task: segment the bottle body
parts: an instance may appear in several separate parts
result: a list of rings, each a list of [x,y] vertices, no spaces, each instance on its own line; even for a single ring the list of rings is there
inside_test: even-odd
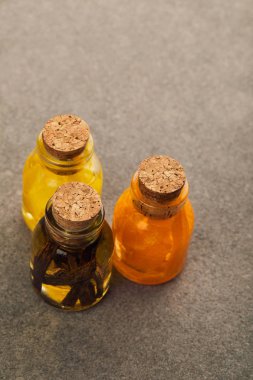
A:
[[[193,229],[194,221],[194,216],[191,204],[185,193],[183,203],[175,214],[167,218],[151,217],[144,214],[134,205],[133,188],[138,186],[136,181],[132,181],[132,188],[128,188],[120,197],[115,206],[113,222],[114,244],[114,251],[113,262],[117,270],[127,278],[135,282],[143,284],[158,284],[166,282],[178,275],[182,271],[185,261],[188,247]]]
[[[79,244],[66,243],[65,238],[60,242],[54,239],[47,226],[44,216],[37,225],[33,233],[32,246],[32,255],[30,263],[30,269],[32,282],[35,288],[46,302],[65,310],[80,311],[88,308],[99,302],[107,292],[111,275],[113,244],[112,232],[108,224],[104,221],[96,239],[85,243],[85,239],[81,239]]]
[[[93,150],[93,141],[91,135],[83,153],[80,155],[68,161],[60,161],[51,156],[45,149],[42,139],[40,134],[37,142],[37,146],[33,152],[29,155],[25,163],[23,173],[23,196],[22,211],[23,217],[28,227],[33,230],[38,222],[44,214],[46,204],[49,199],[54,193],[58,187],[64,183],[75,181],[86,183],[95,189],[100,195],[102,191],[103,178],[102,167],[98,158]]]

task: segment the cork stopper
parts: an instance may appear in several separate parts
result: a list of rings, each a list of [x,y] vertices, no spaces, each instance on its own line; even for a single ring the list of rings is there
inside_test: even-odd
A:
[[[62,228],[70,230],[80,230],[84,228],[98,215],[102,208],[102,203],[99,195],[94,189],[84,183],[76,182],[68,182],[59,187],[53,196],[52,201],[52,212],[55,220]]]
[[[181,164],[174,159],[167,156],[158,155],[160,156],[156,156],[150,157],[142,161],[139,167],[138,172],[138,177],[139,187],[142,194],[148,198],[152,199],[159,202],[167,201],[176,198],[180,193],[185,183],[186,179],[185,173],[183,168]]]
[[[48,120],[43,129],[42,133],[42,137],[46,150],[52,155],[56,157],[61,160],[64,160],[72,158],[79,154],[84,150],[86,145],[89,138],[89,128],[86,122],[77,116],[68,114],[69,115],[58,115]]]

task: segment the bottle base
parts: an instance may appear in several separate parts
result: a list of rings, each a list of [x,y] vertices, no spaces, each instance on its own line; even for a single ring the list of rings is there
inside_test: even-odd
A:
[[[134,269],[114,259],[113,264],[117,271],[124,277],[129,280],[138,284],[145,285],[158,285],[166,283],[172,280],[176,277],[182,272],[183,268],[183,266],[177,271],[174,273],[170,274],[166,276],[163,274],[159,275],[155,274],[150,274],[142,272],[137,271]]]
[[[73,312],[77,312],[86,310],[94,306],[98,303],[104,298],[107,293],[109,289],[109,286],[105,289],[101,297],[97,298],[94,302],[88,305],[84,305],[78,304],[74,306],[66,306],[62,305],[51,299],[44,294],[38,290],[33,285],[33,288],[37,295],[39,296],[48,304],[64,311]]]

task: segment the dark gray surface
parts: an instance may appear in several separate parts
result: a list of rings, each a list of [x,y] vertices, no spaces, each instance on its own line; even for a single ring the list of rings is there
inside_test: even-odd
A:
[[[252,264],[252,181],[253,27],[253,2],[245,0],[200,1],[195,0],[67,1],[0,0],[0,29],[1,39],[0,88],[1,158],[0,259],[1,379],[146,379],[190,379],[247,379],[251,378],[249,333],[252,299],[250,291]],[[153,153],[166,153],[180,160],[185,166],[191,187],[191,197],[196,213],[196,226],[186,268],[181,277],[164,286],[150,287],[138,286],[114,274],[110,292],[103,302],[89,311],[75,314],[62,312],[47,305],[33,292],[28,275],[30,236],[22,221],[20,213],[21,174],[24,161],[45,121],[54,114],[72,112],[83,117],[90,123],[98,152],[105,168],[105,178],[103,199],[110,222],[116,199],[128,183],[140,160]]]

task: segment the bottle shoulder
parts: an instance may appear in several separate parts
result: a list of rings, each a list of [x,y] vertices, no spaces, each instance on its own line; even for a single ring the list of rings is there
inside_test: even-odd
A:
[[[38,156],[37,149],[35,148],[27,155],[24,166],[25,167],[29,166],[34,163],[39,162],[39,158]]]
[[[130,188],[126,188],[121,194],[116,202],[115,207],[115,212],[118,209],[126,208],[127,207],[131,207],[132,201],[131,197],[131,193]]]
[[[188,198],[182,208],[173,216],[169,218],[164,219],[147,216],[141,213],[136,207],[133,202],[130,187],[122,193],[117,202],[115,206],[113,222],[113,229],[116,230],[123,229],[130,230],[139,229],[149,231],[156,229],[163,231],[173,228],[174,228],[177,224],[178,228],[183,228],[189,226],[190,231],[192,232],[194,221],[194,214],[192,206],[190,201]]]
[[[55,247],[63,252],[69,253],[70,252],[81,251],[85,251],[88,247],[92,245],[98,249],[106,250],[111,253],[113,249],[113,237],[111,228],[107,222],[108,221],[104,221],[103,226],[99,235],[96,240],[89,244],[81,244],[75,248],[68,248],[64,245],[54,240],[50,235],[46,226],[45,217],[43,217],[37,224],[33,232],[32,239],[32,243],[34,251],[35,250],[34,254],[38,253],[44,246],[50,244],[52,248]]]
[[[24,166],[24,170],[32,170],[36,165],[40,165],[41,169],[50,172],[55,173],[59,176],[62,172],[65,176],[67,172],[74,173],[91,171],[95,174],[102,173],[102,165],[96,153],[94,151],[91,155],[87,160],[83,159],[68,161],[60,161],[50,162],[47,158],[43,159],[40,155],[37,148],[34,148],[31,152],[26,158]]]

